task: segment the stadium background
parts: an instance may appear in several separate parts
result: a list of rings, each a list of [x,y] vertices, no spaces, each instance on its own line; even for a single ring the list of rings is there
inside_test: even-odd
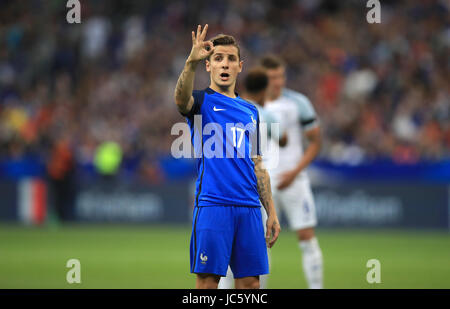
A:
[[[189,272],[188,256],[195,170],[193,160],[173,158],[170,154],[172,125],[183,121],[171,99],[178,75],[191,48],[190,32],[198,24],[209,24],[208,38],[221,32],[232,34],[239,41],[245,69],[251,67],[264,53],[273,52],[282,56],[288,64],[288,86],[309,96],[319,115],[324,135],[323,148],[319,157],[309,169],[319,215],[318,234],[325,258],[325,288],[450,288],[450,93],[449,60],[450,34],[448,1],[381,1],[381,24],[368,24],[366,1],[333,1],[317,0],[295,1],[81,1],[81,24],[67,24],[66,1],[33,0],[24,2],[1,0],[0,9],[0,288],[192,288],[196,279]],[[282,234],[272,253],[272,274],[269,288],[305,288],[295,236],[285,225]],[[75,257],[81,261],[82,284],[78,285],[66,283],[66,261]],[[376,258],[381,262],[381,285],[366,282],[367,260]],[[208,83],[208,75],[199,68],[195,88],[205,88]]]

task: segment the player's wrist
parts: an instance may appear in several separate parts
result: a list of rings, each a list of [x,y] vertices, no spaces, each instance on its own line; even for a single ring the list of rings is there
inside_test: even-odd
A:
[[[201,60],[190,58],[192,57],[188,57],[188,59],[186,61],[185,66],[189,69],[193,71],[195,71],[197,66],[200,61]]]
[[[304,166],[302,165],[297,166],[294,170],[295,176],[296,176],[301,173],[301,172],[304,168]]]
[[[272,212],[271,210],[267,217],[269,218],[267,219],[269,219],[275,222],[275,221],[278,222],[278,218],[276,213],[274,209]]]

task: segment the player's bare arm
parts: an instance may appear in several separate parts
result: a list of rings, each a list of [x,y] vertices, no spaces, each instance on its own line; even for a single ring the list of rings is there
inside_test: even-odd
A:
[[[207,58],[213,52],[214,48],[212,42],[204,40],[206,36],[208,25],[206,24],[202,31],[201,25],[198,25],[197,32],[192,31],[192,49],[183,69],[183,70],[178,79],[174,94],[175,102],[180,112],[184,114],[189,113],[192,108],[195,99],[192,97],[192,93],[194,85],[195,71],[198,64],[201,61]]]
[[[252,159],[255,165],[255,174],[257,178],[257,186],[260,200],[266,211],[268,216],[267,223],[266,240],[270,249],[275,243],[281,230],[277,215],[273,203],[270,182],[270,178],[268,173],[262,163],[262,157],[258,155],[257,157]]]
[[[303,156],[294,169],[285,173],[281,175],[281,179],[277,189],[281,190],[287,188],[294,180],[299,173],[304,169],[316,158],[320,151],[321,147],[321,132],[320,127],[315,127],[305,132],[305,135],[308,141],[308,146],[305,151]]]

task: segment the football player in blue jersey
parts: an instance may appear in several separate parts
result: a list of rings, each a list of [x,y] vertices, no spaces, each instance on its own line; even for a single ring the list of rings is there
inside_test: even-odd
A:
[[[287,143],[287,135],[284,128],[280,127],[281,121],[273,114],[264,109],[267,94],[266,92],[269,82],[266,70],[262,67],[257,66],[249,69],[247,74],[243,81],[245,93],[242,96],[245,100],[255,105],[259,112],[261,128],[260,127],[260,132],[263,157],[263,163],[266,168],[270,170],[269,166],[266,164],[270,162],[268,158],[267,149],[268,138],[272,139],[279,144],[280,147],[284,147]],[[230,268],[228,268],[227,276],[220,279],[219,285],[219,289],[231,289],[235,287],[233,274]],[[263,289],[267,288],[268,275],[260,275],[260,288]],[[268,216],[263,208],[262,208],[261,210],[264,225]],[[269,256],[269,266],[270,264],[270,254]],[[265,141],[267,145],[263,145]]]
[[[221,34],[205,42],[208,25],[203,28],[199,25],[196,33],[192,32],[192,49],[177,83],[174,95],[176,104],[181,114],[185,116],[191,129],[191,136],[195,152],[201,151],[201,156],[197,160],[197,169],[198,173],[190,250],[191,273],[197,274],[196,288],[217,288],[220,277],[225,276],[229,264],[233,272],[236,288],[248,289],[259,288],[259,276],[269,273],[268,264],[267,247],[271,248],[277,240],[280,230],[280,226],[272,200],[269,175],[263,166],[259,146],[259,114],[255,106],[241,98],[235,91],[236,80],[238,75],[242,70],[243,63],[240,57],[240,50],[233,36]],[[195,72],[197,67],[204,59],[206,63],[206,71],[210,73],[210,86],[202,91],[193,91]],[[262,203],[268,215],[265,234],[262,221],[260,207]]]

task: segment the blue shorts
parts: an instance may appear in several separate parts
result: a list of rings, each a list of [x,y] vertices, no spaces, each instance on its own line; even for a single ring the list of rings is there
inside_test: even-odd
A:
[[[269,273],[268,258],[260,207],[226,206],[205,206],[205,207],[194,207],[192,233],[190,247],[190,257],[191,273],[205,273],[226,276],[228,266],[229,264],[235,278],[239,278],[253,276],[257,276]]]

